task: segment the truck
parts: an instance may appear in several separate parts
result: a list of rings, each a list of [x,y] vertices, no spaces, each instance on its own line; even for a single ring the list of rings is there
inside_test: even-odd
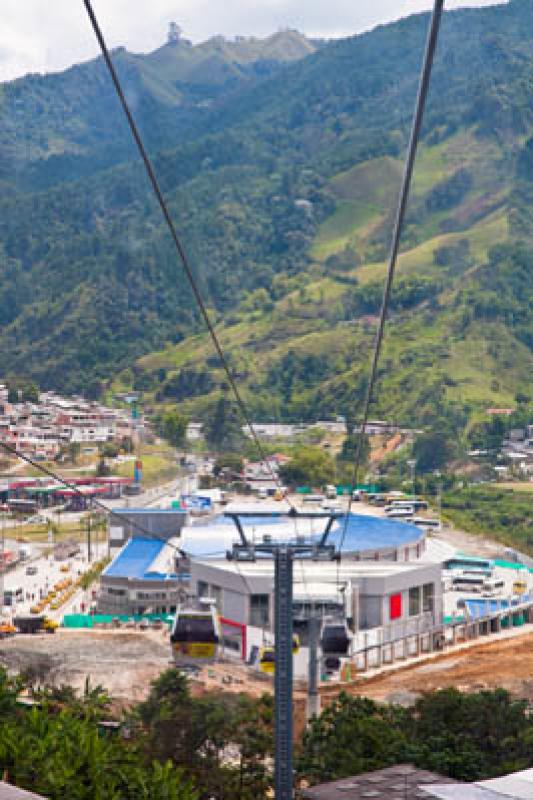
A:
[[[18,616],[13,619],[13,624],[21,634],[33,634],[41,632],[54,633],[58,626],[57,622],[44,615],[31,615],[29,616]]]
[[[30,559],[32,552],[31,545],[27,544],[20,544],[18,549],[18,553],[20,561],[26,561]]]

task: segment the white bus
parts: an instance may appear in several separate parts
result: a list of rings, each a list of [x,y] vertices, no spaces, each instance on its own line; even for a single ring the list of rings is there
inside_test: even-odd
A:
[[[458,591],[472,593],[481,593],[486,583],[486,578],[482,575],[461,575],[452,577],[452,585],[451,587],[453,591]]]
[[[505,581],[498,579],[490,579],[485,581],[482,590],[482,596],[486,598],[490,598],[495,597],[501,595],[505,588]]]
[[[303,504],[310,504],[314,503],[319,504],[323,503],[325,499],[324,495],[320,494],[307,494],[309,495],[304,495],[303,500]]]
[[[384,509],[387,517],[392,519],[397,518],[402,519],[409,518],[413,518],[414,510],[412,505],[408,505],[399,507],[393,506],[388,506]]]
[[[441,523],[439,519],[434,519],[419,517],[413,517],[412,522],[416,525],[420,527],[437,530],[441,530]]]

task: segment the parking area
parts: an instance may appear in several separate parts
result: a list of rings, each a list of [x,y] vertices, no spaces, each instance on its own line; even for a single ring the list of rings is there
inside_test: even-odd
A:
[[[480,567],[460,570],[443,570],[444,594],[444,617],[463,616],[468,601],[475,600],[478,604],[482,601],[489,603],[507,602],[512,600],[517,601],[533,594],[533,573],[526,567],[501,560],[491,561],[489,569],[484,570]],[[469,581],[473,582],[470,589]]]
[[[73,583],[89,566],[86,549],[82,548],[76,556],[59,561],[54,558],[53,554],[45,555],[38,548],[33,548],[32,556],[27,560],[21,561],[16,568],[3,575],[4,597],[3,616],[8,617],[27,614],[59,584]],[[91,593],[78,588],[61,608],[51,609],[49,605],[42,611],[59,621],[65,612],[88,610],[91,602]]]

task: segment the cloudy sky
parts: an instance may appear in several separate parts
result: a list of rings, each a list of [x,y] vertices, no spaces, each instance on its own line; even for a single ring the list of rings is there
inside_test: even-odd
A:
[[[264,36],[282,27],[295,27],[311,36],[338,37],[362,31],[384,22],[429,8],[432,0],[93,0],[93,5],[110,46],[124,45],[130,50],[138,52],[152,50],[164,41],[169,21],[176,20],[182,27],[186,36],[196,43],[218,33],[229,37],[238,34]],[[44,72],[58,70],[96,55],[97,49],[81,0],[0,0],[0,80],[7,80],[32,71]],[[496,0],[447,0],[446,7],[492,5]]]

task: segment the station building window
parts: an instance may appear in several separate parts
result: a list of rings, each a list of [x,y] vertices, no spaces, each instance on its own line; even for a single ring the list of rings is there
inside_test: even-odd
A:
[[[269,594],[252,594],[250,597],[250,624],[259,627],[264,627],[268,625],[270,620],[269,611]]]
[[[433,583],[429,583],[422,586],[423,592],[423,599],[422,603],[424,612],[434,612],[434,588],[435,588]]]
[[[211,585],[210,588],[209,595],[215,602],[216,607],[220,612],[221,608],[222,596],[222,591],[221,587],[215,585]]]
[[[420,587],[411,587],[409,590],[409,615],[414,616],[419,615],[421,610],[421,592]]]

